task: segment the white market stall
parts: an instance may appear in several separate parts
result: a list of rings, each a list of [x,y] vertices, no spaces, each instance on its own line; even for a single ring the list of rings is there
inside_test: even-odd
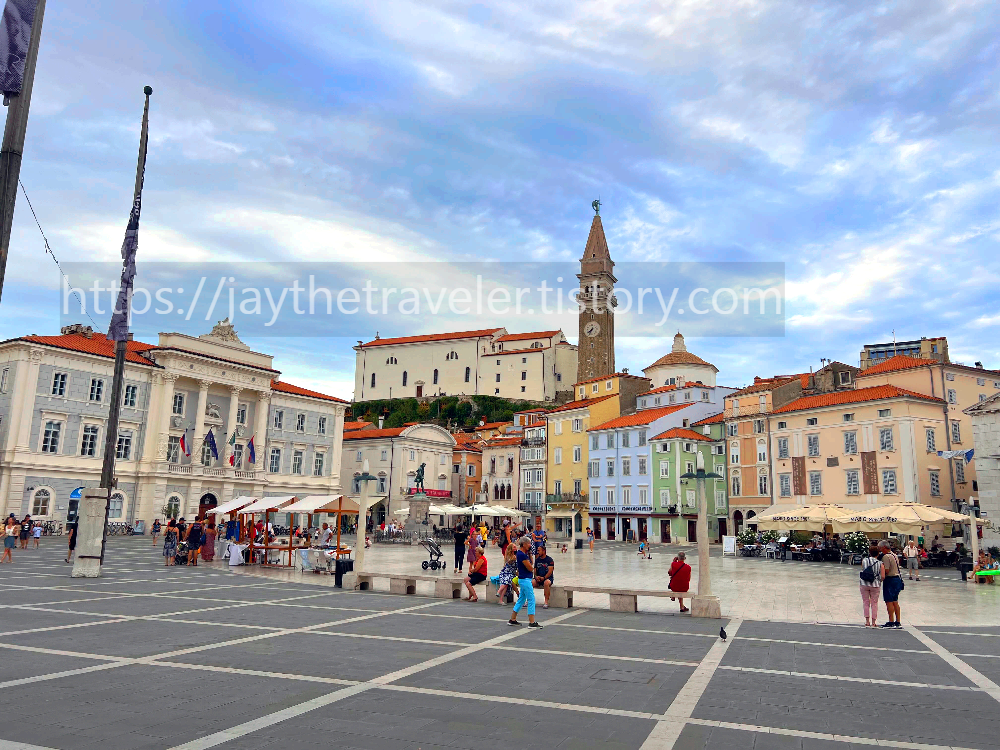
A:
[[[276,513],[297,500],[297,496],[282,496],[278,497],[267,497],[259,499],[237,511],[238,515],[248,518],[245,529],[247,545],[250,551],[250,561],[255,560],[255,550],[263,550],[263,559],[260,564],[270,565],[269,552],[274,551],[288,553],[284,561],[277,564],[287,566],[292,566],[292,548],[290,535],[286,544],[271,545],[267,531],[271,514]],[[264,526],[264,545],[255,542],[254,519],[258,515],[262,515]],[[282,559],[279,553],[279,560]]]

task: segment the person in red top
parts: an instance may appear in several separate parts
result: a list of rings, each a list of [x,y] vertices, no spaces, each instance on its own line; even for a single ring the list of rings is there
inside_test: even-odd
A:
[[[478,601],[478,596],[475,591],[474,586],[486,580],[487,574],[487,562],[483,547],[477,546],[472,551],[474,558],[470,565],[469,574],[465,579],[464,582],[469,592],[469,602],[474,602]]]
[[[689,588],[692,569],[690,565],[685,562],[686,556],[684,552],[679,552],[673,560],[668,572],[669,578],[669,590],[677,592],[688,592]],[[689,608],[685,607],[682,598],[680,601],[680,612],[688,612]]]

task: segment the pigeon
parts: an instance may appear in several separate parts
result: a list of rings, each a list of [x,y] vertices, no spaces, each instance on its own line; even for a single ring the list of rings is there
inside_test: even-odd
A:
[[[719,635],[723,642],[727,640],[727,634],[724,628],[725,627],[720,627]]]

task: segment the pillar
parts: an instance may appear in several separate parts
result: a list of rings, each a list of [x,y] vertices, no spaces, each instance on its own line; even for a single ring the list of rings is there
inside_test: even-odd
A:
[[[194,433],[192,443],[192,454],[193,458],[192,463],[196,465],[201,465],[202,450],[205,438],[205,417],[207,405],[208,390],[212,381],[205,380],[201,380],[199,384],[199,392],[194,423]]]
[[[257,461],[256,470],[264,472],[266,468],[267,441],[266,436],[269,413],[270,391],[259,391],[255,412],[255,419],[254,442]]]
[[[231,395],[227,420],[226,425],[226,432],[223,437],[226,442],[224,450],[224,466],[229,466],[229,460],[233,453],[233,446],[228,443],[235,430],[239,395],[243,389],[239,387],[233,386],[229,389]]]
[[[172,373],[163,373],[163,385],[161,403],[161,411],[158,430],[156,456],[156,461],[165,461],[167,457],[167,448],[175,383],[179,375]]]

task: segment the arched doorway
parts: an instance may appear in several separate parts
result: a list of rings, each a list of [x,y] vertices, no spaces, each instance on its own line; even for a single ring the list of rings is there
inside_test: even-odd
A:
[[[206,493],[199,499],[198,517],[203,519],[209,510],[210,510],[218,505],[218,501],[215,495],[211,493]]]
[[[743,515],[741,511],[737,510],[733,512],[733,520],[734,528],[737,535],[742,531],[743,521]]]
[[[755,511],[747,511],[746,519],[748,528],[749,528],[755,531],[757,530],[757,525],[755,521],[756,515]]]

